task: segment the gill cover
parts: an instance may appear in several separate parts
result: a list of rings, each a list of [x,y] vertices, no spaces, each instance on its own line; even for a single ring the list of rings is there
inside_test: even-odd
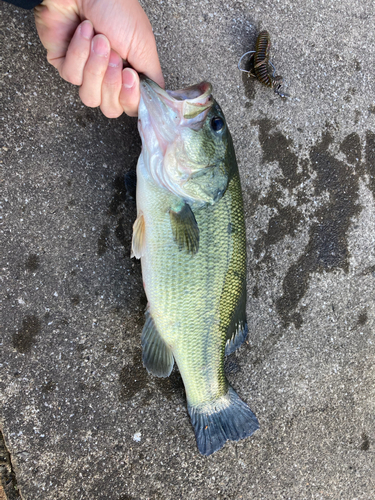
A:
[[[212,87],[206,81],[179,91],[165,91],[154,82],[142,76],[141,81],[141,98],[138,114],[139,118],[138,125],[142,141],[142,154],[149,173],[155,182],[194,207],[215,203],[223,196],[229,181],[226,158],[230,137],[222,111],[211,95]]]

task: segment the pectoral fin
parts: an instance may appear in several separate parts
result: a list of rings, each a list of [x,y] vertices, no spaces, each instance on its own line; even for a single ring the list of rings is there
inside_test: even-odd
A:
[[[133,225],[132,247],[131,250],[131,258],[135,257],[139,259],[143,256],[145,248],[145,222],[143,214],[140,213],[137,218]]]
[[[227,335],[227,339],[225,349],[225,354],[226,356],[230,354],[236,350],[245,340],[247,336],[248,332],[246,317],[246,281],[244,281],[243,288],[241,295],[238,301],[237,306],[233,314],[232,319],[228,328]]]
[[[171,349],[164,341],[160,335],[156,327],[153,319],[148,309],[146,312],[146,321],[142,332],[142,336],[141,340],[143,353],[142,354],[143,364],[148,371],[152,374],[159,377],[168,377],[173,369],[174,359]]]
[[[169,212],[173,237],[180,250],[185,250],[187,253],[196,254],[199,248],[199,229],[194,214],[189,205],[185,204],[180,211],[175,211],[171,209]]]

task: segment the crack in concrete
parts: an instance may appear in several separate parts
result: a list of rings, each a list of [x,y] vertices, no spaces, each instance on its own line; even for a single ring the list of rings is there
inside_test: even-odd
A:
[[[0,500],[17,500],[21,499],[18,489],[17,481],[15,473],[13,467],[10,454],[5,444],[2,432],[0,430]]]

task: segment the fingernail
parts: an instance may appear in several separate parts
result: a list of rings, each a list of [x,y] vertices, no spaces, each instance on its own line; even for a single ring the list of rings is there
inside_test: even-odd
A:
[[[122,81],[123,87],[127,89],[131,89],[135,84],[136,78],[134,70],[133,70],[129,68],[125,68],[123,71],[122,76]]]
[[[90,40],[93,34],[93,27],[90,21],[87,20],[82,23],[81,22],[80,28],[82,37]]]
[[[112,51],[111,52],[110,54],[108,66],[113,67],[118,67],[122,61],[122,60],[118,54],[116,52]]]
[[[98,36],[95,36],[92,42],[92,49],[95,53],[97,55],[103,57],[107,57],[109,53],[109,48],[110,50],[109,44],[107,40],[104,36],[100,35],[96,35]]]

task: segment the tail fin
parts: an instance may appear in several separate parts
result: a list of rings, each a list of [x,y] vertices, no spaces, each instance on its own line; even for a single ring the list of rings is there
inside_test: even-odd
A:
[[[188,409],[195,434],[198,448],[201,454],[205,455],[209,455],[222,448],[227,440],[237,441],[246,437],[250,436],[260,427],[256,417],[250,409],[239,397],[232,387],[229,386],[228,393],[209,405],[202,407],[189,406]]]

